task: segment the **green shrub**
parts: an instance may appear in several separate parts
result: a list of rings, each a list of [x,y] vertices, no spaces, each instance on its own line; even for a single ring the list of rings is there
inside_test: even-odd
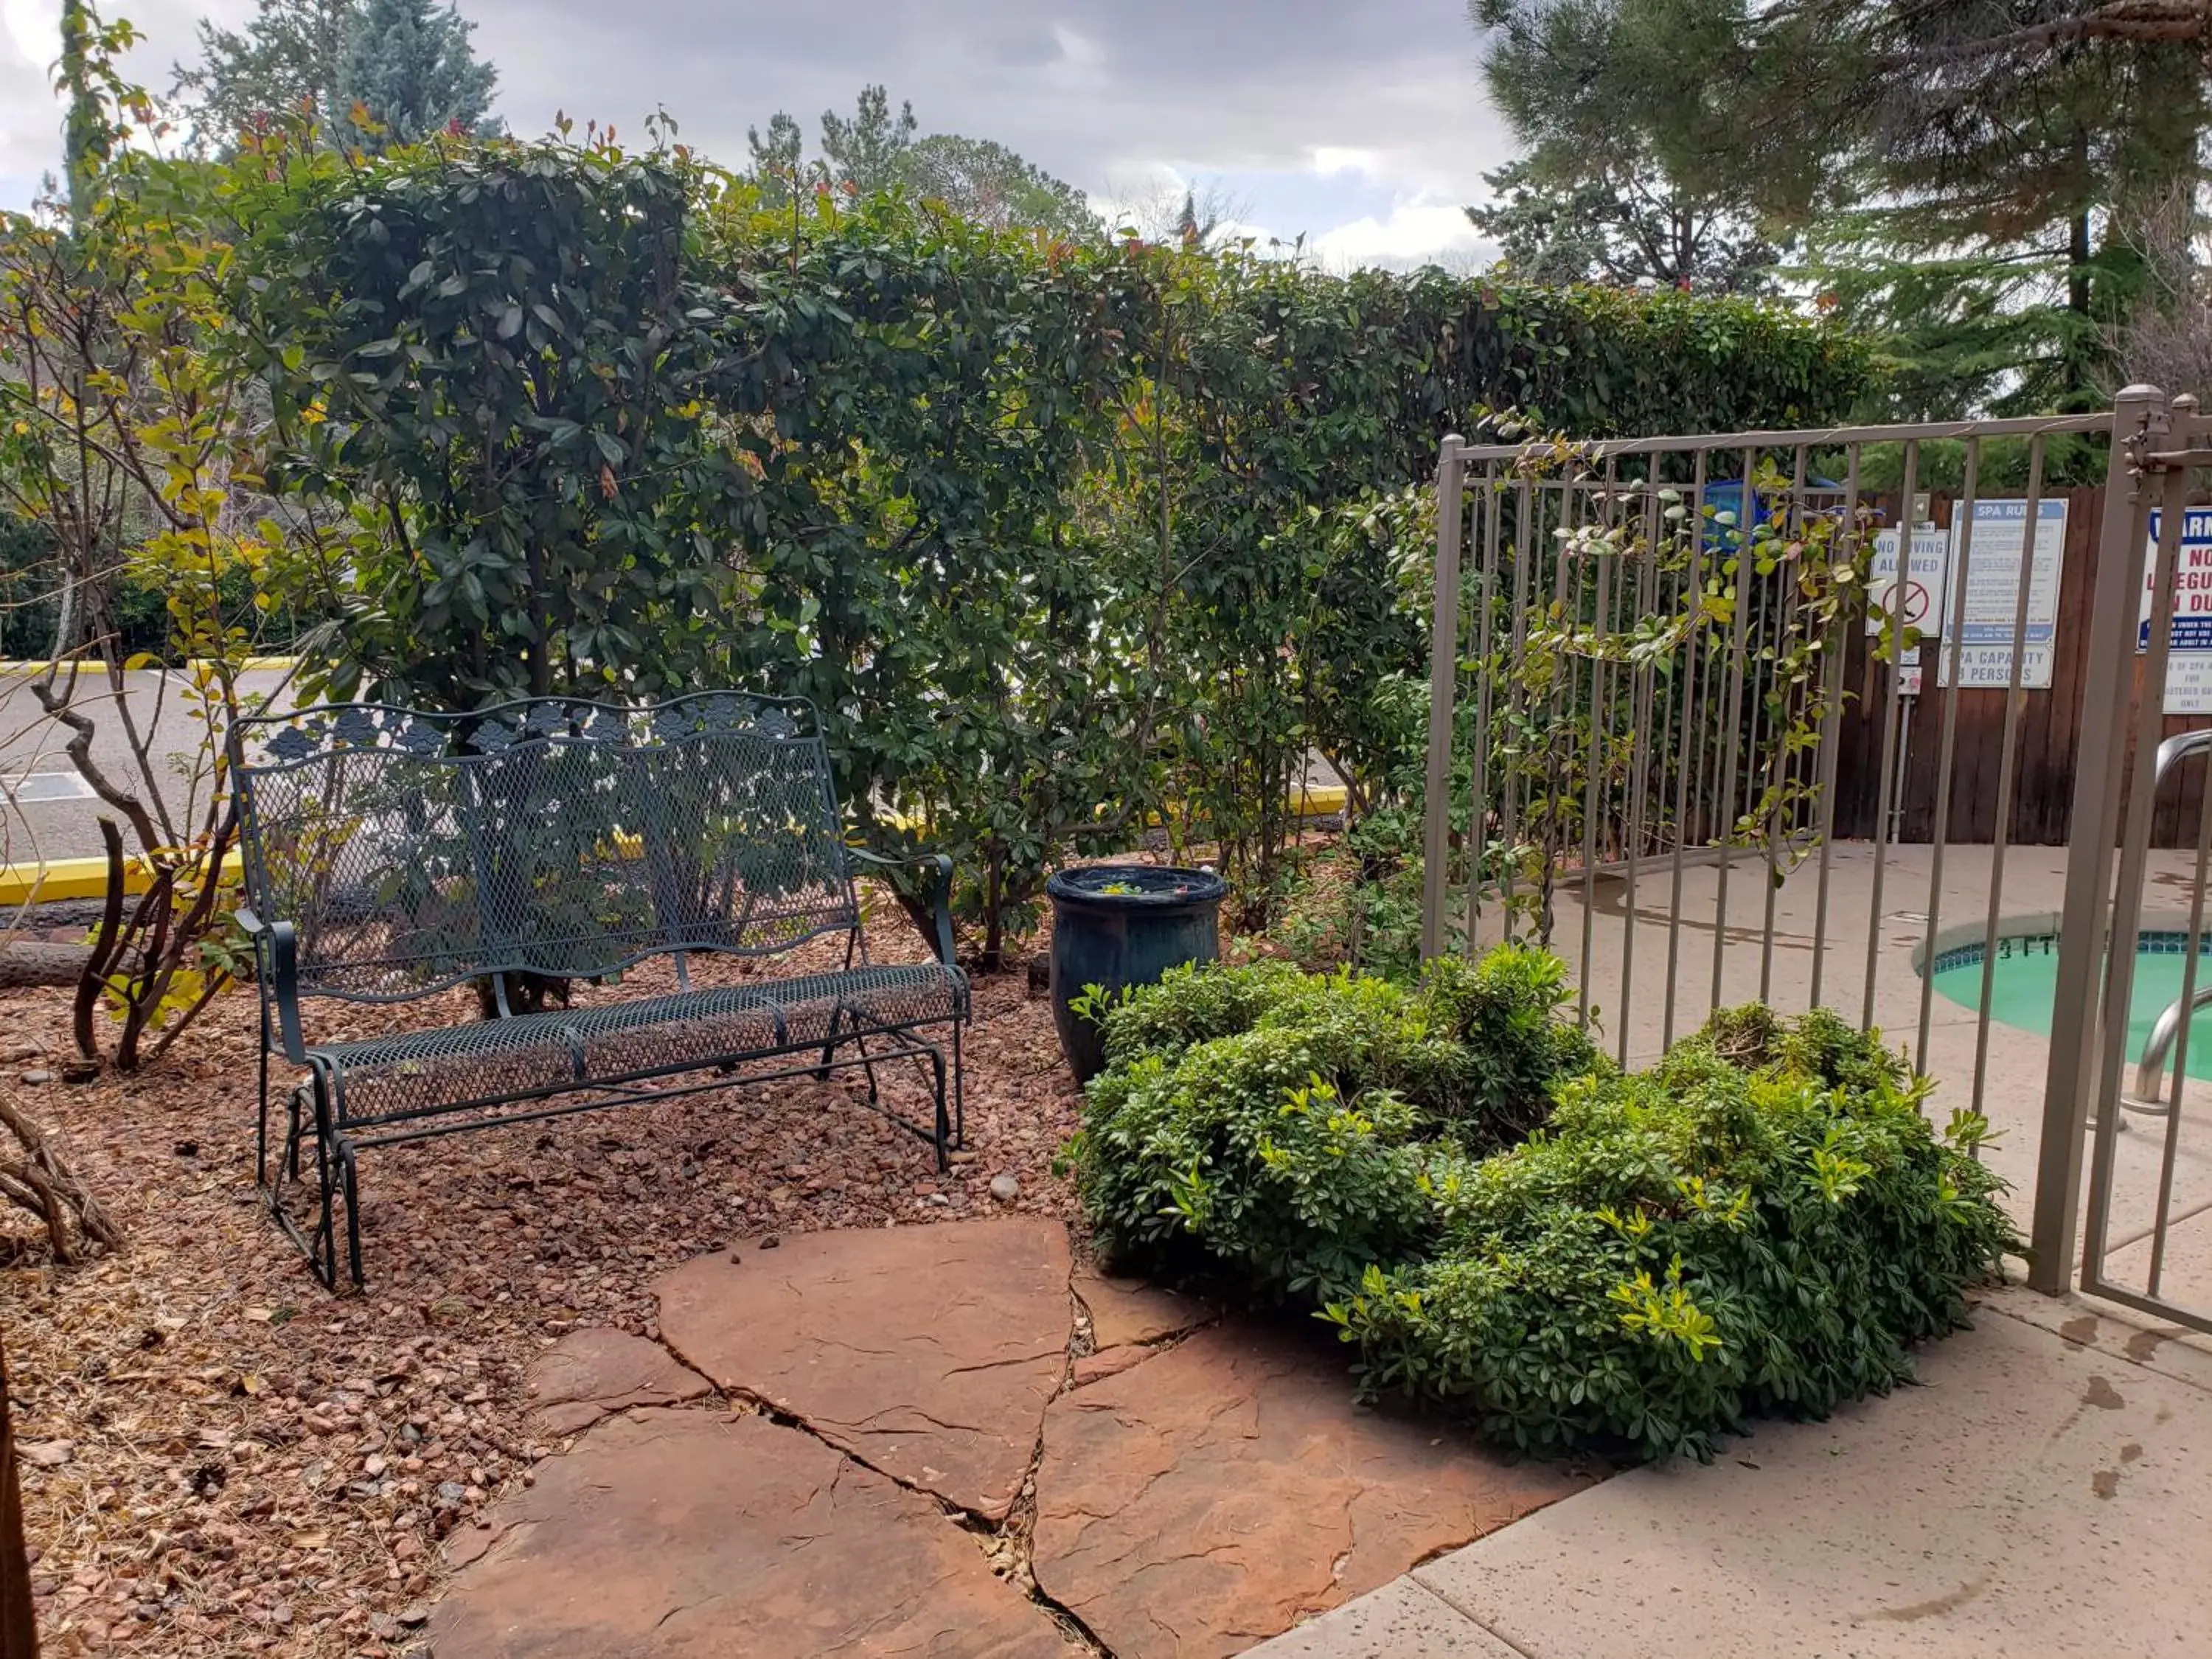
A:
[[[1362,1350],[1365,1381],[1474,1406],[1492,1435],[1530,1448],[1624,1443],[1649,1456],[1711,1453],[1712,1435],[1761,1410],[1814,1415],[1910,1377],[1907,1346],[1963,1322],[1966,1285],[1994,1272],[2014,1237],[1993,1198],[2002,1183],[1969,1155],[1986,1125],[1963,1114],[1940,1140],[1919,1110],[1929,1087],[1879,1045],[1826,1012],[1789,1024],[1749,1009],[1723,1015],[1649,1072],[1571,1084],[1547,1127],[1506,1155],[1431,1170],[1442,1243],[1425,1261],[1370,1270],[1358,1293],[1326,1310]]]
[[[1313,1291],[1320,1300],[1355,1289],[1367,1265],[1424,1250],[1438,1218],[1422,1194],[1425,1163],[1442,1146],[1471,1156],[1517,1139],[1544,1115],[1554,1083],[1600,1064],[1586,1036],[1553,1017],[1567,993],[1563,969],[1553,957],[1518,946],[1499,947],[1478,963],[1439,961],[1416,987],[1343,974],[1310,977],[1282,963],[1178,969],[1113,1012],[1105,1021],[1109,1070],[1093,1083],[1073,1155],[1079,1188],[1104,1248],[1117,1259],[1152,1265],[1194,1243],[1271,1291]]]
[[[1787,1021],[1759,1006],[1727,1011],[1646,1072],[1619,1074],[1557,1017],[1566,988],[1560,964],[1540,951],[1507,946],[1474,965],[1437,963],[1415,988],[1350,975],[1307,979],[1279,965],[1180,974],[1109,1018],[1109,1070],[1094,1083],[1075,1157],[1082,1197],[1109,1248],[1139,1257],[1192,1249],[1272,1292],[1306,1293],[1358,1350],[1364,1389],[1395,1388],[1472,1411],[1489,1435],[1520,1447],[1627,1449],[1645,1456],[1711,1455],[1714,1437],[1761,1411],[1815,1416],[1910,1376],[1909,1346],[1963,1323],[1966,1287],[1991,1274],[2018,1242],[1996,1198],[2003,1184],[1972,1156],[1987,1123],[1960,1112],[1940,1137],[1921,1114],[1930,1085],[1870,1036],[1823,1011]]]

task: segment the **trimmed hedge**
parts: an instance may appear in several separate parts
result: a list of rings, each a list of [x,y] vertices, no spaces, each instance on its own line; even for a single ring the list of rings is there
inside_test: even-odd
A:
[[[1395,1388],[1469,1410],[1492,1437],[1523,1448],[1627,1449],[1647,1458],[1711,1455],[1715,1438],[1759,1412],[1813,1416],[1910,1377],[1909,1346],[1964,1324],[1966,1287],[1991,1275],[2019,1242],[1996,1199],[2003,1184],[1972,1156],[1987,1125],[1964,1113],[1939,1137],[1921,1113],[1930,1085],[1881,1044],[1824,1010],[1785,1021],[1757,1006],[1725,1012],[1645,1073],[1620,1073],[1557,1016],[1566,981],[1555,958],[1508,945],[1474,966],[1443,962],[1415,989],[1344,975],[1312,979],[1279,964],[1187,971],[1137,994],[1108,1018],[1109,1070],[1093,1084],[1073,1158],[1083,1201],[1110,1254],[1154,1268],[1191,1255],[1237,1271],[1258,1290],[1308,1303],[1358,1348],[1363,1389]]]
[[[903,195],[777,202],[690,155],[506,141],[441,143],[340,168],[305,152],[229,173],[161,169],[246,222],[223,261],[236,352],[270,398],[265,476],[344,544],[291,569],[301,614],[339,619],[337,659],[311,691],[470,707],[527,692],[602,696],[711,683],[809,696],[829,714],[841,796],[869,846],[951,854],[988,966],[1038,918],[1044,875],[1073,852],[1107,851],[1173,801],[1205,821],[1249,915],[1266,907],[1279,872],[1291,779],[1318,749],[1371,796],[1417,726],[1426,637],[1416,492],[1431,479],[1439,437],[1499,410],[1580,435],[1826,424],[1861,400],[1875,368],[1868,348],[1821,319],[1744,301],[1375,271],[1337,275],[1254,252],[991,230]],[[1347,534],[1343,520],[1381,514],[1388,533]]]

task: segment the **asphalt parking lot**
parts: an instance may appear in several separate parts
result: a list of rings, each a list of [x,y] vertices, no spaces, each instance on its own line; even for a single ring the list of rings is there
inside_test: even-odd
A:
[[[71,732],[42,712],[31,690],[32,675],[20,669],[0,670],[0,864],[95,856],[101,851],[96,820],[106,809],[79,776],[64,749]],[[202,819],[210,784],[207,728],[181,678],[165,670],[126,673],[123,708],[110,689],[88,678],[80,684],[76,707],[94,722],[92,755],[106,773],[127,787],[149,795],[158,790],[182,835]],[[242,677],[242,689],[257,698],[282,698],[288,676],[279,671],[257,671]],[[124,715],[150,736],[151,776],[136,758]]]

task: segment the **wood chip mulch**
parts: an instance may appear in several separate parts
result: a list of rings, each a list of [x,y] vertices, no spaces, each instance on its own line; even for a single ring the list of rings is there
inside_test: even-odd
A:
[[[158,1068],[75,1088],[54,1079],[69,1049],[65,989],[0,994],[0,1081],[39,1121],[124,1226],[125,1252],[75,1268],[56,1268],[26,1242],[0,1279],[41,1632],[49,1654],[385,1656],[408,1652],[442,1583],[439,1546],[561,1446],[533,1436],[523,1380],[534,1357],[576,1325],[606,1325],[657,1337],[652,1282],[665,1268],[738,1237],[769,1232],[915,1224],[1017,1210],[1072,1217],[1073,1196],[1048,1166],[1076,1125],[1079,1098],[1061,1062],[1047,1004],[1019,972],[978,979],[967,1049],[969,1153],[943,1177],[927,1146],[867,1109],[859,1073],[783,1081],[370,1152],[362,1155],[368,1293],[331,1297],[260,1208],[252,1171],[257,1012],[250,987],[227,994]],[[465,989],[404,1012],[323,1005],[321,1030],[345,1036],[468,1018],[473,997]],[[877,959],[913,959],[915,938],[895,915],[871,923]],[[775,975],[836,965],[842,941],[818,940],[773,964]],[[662,969],[645,969],[617,993],[580,988],[578,1000],[672,988]],[[885,1068],[886,1090],[921,1116],[922,1085]],[[1011,1204],[990,1194],[1000,1174],[1020,1186]],[[695,984],[744,969],[695,964]]]

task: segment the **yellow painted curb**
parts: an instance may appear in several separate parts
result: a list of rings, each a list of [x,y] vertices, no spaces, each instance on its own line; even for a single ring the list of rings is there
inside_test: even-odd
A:
[[[242,659],[240,672],[289,672],[298,666],[300,659],[294,657],[258,656]],[[31,675],[46,673],[52,665],[46,659],[0,659],[0,675]],[[86,659],[78,665],[88,672],[105,668],[104,663]],[[192,659],[185,666],[198,667],[204,665],[204,659]],[[64,671],[72,665],[65,659],[60,665]],[[126,672],[156,672],[154,667]]]
[[[11,910],[33,902],[102,898],[106,894],[106,863],[103,858],[75,858],[0,866],[0,909]],[[1335,815],[1345,810],[1348,793],[1339,785],[1303,790],[1294,805],[1297,817],[1315,817]],[[151,881],[151,866],[142,856],[133,856],[125,860],[125,892],[142,893]],[[235,878],[228,858],[222,878]]]
[[[0,866],[0,912],[10,911],[26,904],[66,900],[100,899],[106,895],[107,866],[104,858],[78,858]],[[143,893],[151,883],[152,866],[142,855],[134,855],[125,860],[125,893]],[[227,857],[219,878],[227,883],[236,880],[238,873],[231,858]]]
[[[1297,816],[1306,817],[1334,816],[1345,812],[1348,805],[1348,790],[1341,785],[1310,787],[1299,792],[1295,808]]]

